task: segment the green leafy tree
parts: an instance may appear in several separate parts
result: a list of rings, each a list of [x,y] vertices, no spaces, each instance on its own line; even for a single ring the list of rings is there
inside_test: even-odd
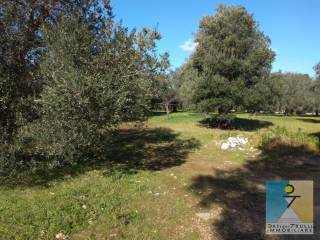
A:
[[[290,114],[298,114],[305,113],[309,111],[313,111],[312,105],[312,95],[311,91],[313,82],[311,78],[307,74],[289,73],[285,73],[281,75],[283,85],[282,90],[281,109],[283,113]]]
[[[261,80],[269,74],[275,54],[270,48],[270,40],[259,30],[258,25],[250,14],[243,7],[225,6],[220,4],[214,16],[206,16],[201,20],[199,30],[196,36],[197,47],[192,57],[193,66],[197,69],[199,76],[196,86],[194,100],[200,111],[204,112],[217,111],[221,114],[230,112],[230,110],[239,106],[250,108],[250,106],[244,106],[251,101],[244,101],[252,93],[251,89]]]
[[[254,92],[250,95],[253,96],[252,102],[251,106],[256,107],[251,110],[255,111],[274,112],[278,111],[287,114],[300,114],[315,111],[316,106],[315,103],[315,97],[314,93],[317,87],[316,82],[312,80],[309,76],[305,74],[293,73],[288,72],[288,73],[277,72],[275,73],[271,73],[264,81],[260,81],[252,90]]]
[[[157,95],[160,99],[161,104],[162,104],[166,111],[167,119],[169,119],[171,110],[172,111],[176,111],[175,110],[180,101],[179,94],[179,88],[180,88],[178,76],[179,73],[176,71],[172,71],[169,73],[165,73],[159,76],[158,83],[157,91]]]
[[[32,125],[26,134],[32,136],[34,132],[42,132],[41,136],[34,137],[36,147],[48,155],[68,162],[73,161],[84,160],[93,156],[97,158],[104,156],[105,144],[110,132],[120,123],[128,121],[140,121],[145,119],[149,104],[149,93],[158,75],[162,74],[164,68],[162,59],[156,54],[155,43],[160,37],[157,31],[143,29],[140,33],[135,30],[129,31],[124,27],[113,22],[111,16],[110,23],[104,30],[104,36],[97,41],[85,22],[81,18],[71,17],[65,17],[60,20],[59,27],[49,26],[43,29],[48,50],[40,65],[41,73],[44,79],[44,88],[38,101],[42,115],[41,121],[37,124]]]
[[[44,34],[41,29],[45,25],[50,25],[58,28],[58,19],[63,15],[69,15],[78,14],[84,19],[90,30],[95,34],[96,38],[101,38],[104,26],[109,23],[105,21],[105,13],[110,14],[111,8],[108,0],[103,1],[97,0],[84,0],[80,1],[76,0],[8,0],[0,2],[0,134],[1,142],[7,143],[12,141],[18,128],[39,117],[39,113],[37,113],[33,100],[38,97],[42,90],[43,79],[39,71],[39,59],[46,49],[44,38]]]
[[[277,111],[281,111],[281,100],[283,97],[283,89],[284,85],[283,78],[281,73],[272,73],[268,76],[264,77],[253,87],[249,90],[250,92],[245,99],[245,106],[248,106],[246,110],[253,112],[258,112],[260,111],[269,113],[273,113]]]
[[[182,104],[184,108],[184,109],[191,110],[195,110],[196,108],[194,104],[195,94],[195,88],[199,77],[198,72],[192,65],[192,63],[189,58],[186,64],[185,64],[178,69],[176,71],[176,75],[178,86],[178,97]]]
[[[319,115],[320,107],[320,63],[319,63],[315,65],[314,68],[316,75],[315,79],[313,83],[312,90],[312,100],[314,111],[317,116]]]
[[[109,1],[92,0],[48,1],[21,1],[21,16],[13,14],[17,7],[15,1],[9,1],[7,5],[0,5],[0,15],[1,23],[6,27],[5,34],[0,36],[2,42],[0,54],[1,58],[0,66],[1,74],[1,113],[9,113],[1,116],[1,132],[8,132],[6,139],[12,138],[11,144],[0,144],[0,175],[7,173],[14,169],[29,169],[33,166],[47,168],[59,165],[68,164],[73,161],[81,160],[104,157],[109,133],[121,123],[127,121],[140,121],[145,119],[150,106],[149,102],[153,94],[156,80],[166,69],[165,56],[159,56],[156,47],[156,41],[161,37],[157,31],[144,28],[139,33],[134,29],[130,31],[114,20]],[[35,18],[41,15],[38,9],[50,9],[49,15],[45,14],[33,32],[39,41],[31,46],[26,46],[22,54],[24,60],[20,62],[8,58],[20,54],[20,42],[24,44],[25,32],[29,32],[30,27],[23,28],[16,24],[22,19],[29,19],[33,4],[37,4]],[[20,102],[24,102],[30,96],[29,105],[34,108],[37,115],[32,122],[18,124]],[[14,71],[10,70],[11,65],[28,73],[28,78],[16,75]],[[25,88],[34,82],[35,88]],[[16,40],[17,49],[14,49],[15,37],[20,38]],[[23,86],[20,80],[26,80]],[[29,60],[24,56],[31,56]]]

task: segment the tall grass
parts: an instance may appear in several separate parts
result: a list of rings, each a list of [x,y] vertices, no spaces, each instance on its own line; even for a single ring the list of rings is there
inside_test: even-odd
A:
[[[313,150],[315,150],[319,149],[320,144],[319,142],[319,138],[316,137],[309,134],[305,132],[300,128],[299,127],[297,131],[290,131],[285,127],[277,126],[273,128],[272,128],[267,131],[262,133],[260,137],[260,147],[263,147],[267,145],[271,142],[277,140],[277,142],[281,142],[288,145],[303,145]]]

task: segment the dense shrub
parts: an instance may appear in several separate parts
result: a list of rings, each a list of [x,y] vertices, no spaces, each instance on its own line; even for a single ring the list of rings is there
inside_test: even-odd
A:
[[[220,114],[222,115],[217,115],[205,118],[201,123],[208,126],[208,127],[226,129],[232,129],[236,128],[235,119],[236,121],[236,116],[231,114]]]

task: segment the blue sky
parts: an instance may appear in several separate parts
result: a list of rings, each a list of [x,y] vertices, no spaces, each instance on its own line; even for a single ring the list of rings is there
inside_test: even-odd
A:
[[[122,19],[124,25],[130,28],[135,27],[139,29],[144,26],[151,28],[157,27],[162,34],[162,38],[158,45],[160,52],[169,51],[171,63],[175,68],[184,63],[190,52],[193,36],[197,30],[200,19],[204,16],[214,14],[217,6],[220,3],[231,5],[242,5],[251,13],[259,24],[262,31],[272,39],[272,47],[276,52],[277,56],[273,66],[273,71],[279,70],[306,73],[314,77],[313,66],[320,61],[320,32],[318,28],[320,25],[320,0],[221,0],[219,1],[213,0],[112,0],[113,9],[117,19]]]

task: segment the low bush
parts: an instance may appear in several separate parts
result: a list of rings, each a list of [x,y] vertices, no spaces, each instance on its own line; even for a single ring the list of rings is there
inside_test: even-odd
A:
[[[236,116],[231,114],[224,114],[220,115],[216,115],[211,117],[205,118],[206,119],[202,120],[202,124],[206,125],[209,127],[213,128],[228,129],[233,129],[235,128],[235,124]]]
[[[314,150],[318,149],[319,144],[319,140],[318,138],[307,133],[302,131],[300,128],[296,131],[294,132],[288,131],[288,129],[284,127],[280,127],[278,126],[276,127],[271,129],[266,132],[263,132],[260,137],[260,146],[264,148],[264,147],[268,147],[271,143],[279,142],[284,143],[287,145],[302,145]]]

